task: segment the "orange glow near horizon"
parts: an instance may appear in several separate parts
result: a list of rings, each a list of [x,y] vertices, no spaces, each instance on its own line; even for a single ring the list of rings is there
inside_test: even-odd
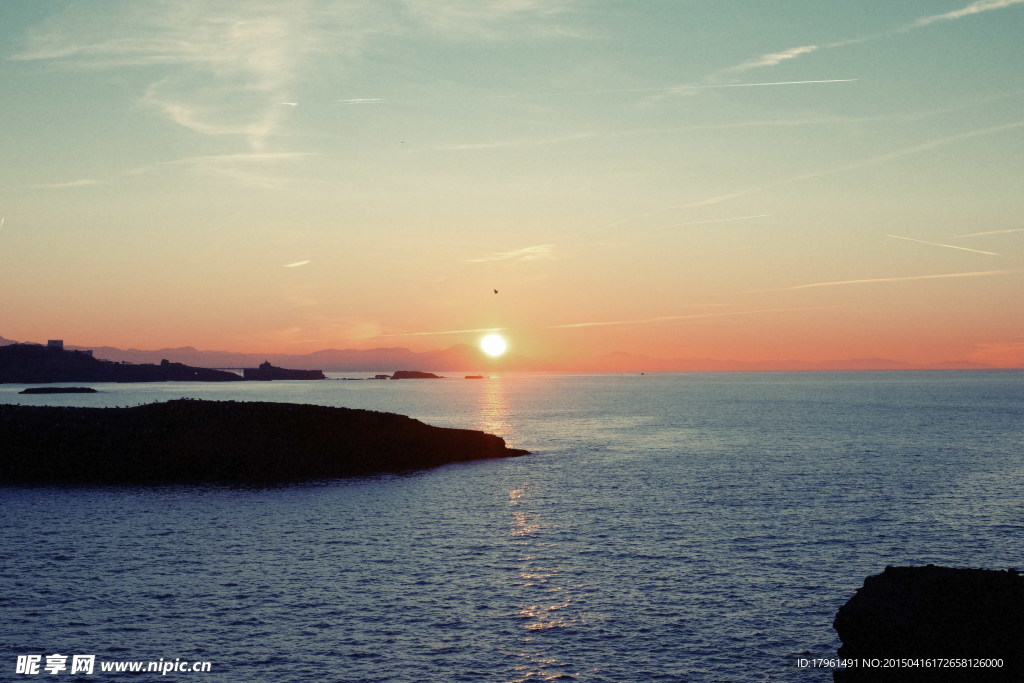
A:
[[[590,370],[775,362],[865,364],[866,358],[927,365],[1024,367],[1024,229],[1020,217],[1021,102],[1005,90],[1020,74],[1019,2],[962,2],[968,10],[923,16],[905,8],[863,36],[855,3],[829,3],[827,11],[716,39],[733,18],[719,3],[651,3],[650,12],[596,11],[590,2],[507,2],[438,16],[396,3],[347,3],[345,22],[311,4],[267,0],[264,21],[250,23],[244,3],[164,3],[138,13],[133,3],[12,3],[2,28],[10,53],[0,68],[16,97],[5,99],[4,156],[0,177],[0,338],[31,343],[59,338],[80,347],[302,355],[328,350],[406,349],[488,367]],[[512,347],[480,348],[480,336],[500,330]],[[535,68],[542,53],[547,63],[573,63],[578,69],[545,73]],[[64,107],[69,79],[39,76],[73,73],[75,107]],[[807,45],[811,37],[822,48],[766,52],[767,46]],[[971,57],[950,68],[948,45]]]

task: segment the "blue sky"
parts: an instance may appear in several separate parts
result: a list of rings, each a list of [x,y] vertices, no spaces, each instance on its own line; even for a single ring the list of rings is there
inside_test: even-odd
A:
[[[423,0],[316,2],[10,2],[0,6],[3,165],[0,169],[0,336],[19,339],[66,338],[71,343],[150,347],[182,345],[250,351],[398,345],[432,349],[471,340],[479,329],[502,329],[518,350],[537,355],[593,354],[622,349],[662,356],[713,355],[740,358],[883,356],[928,361],[959,359],[1023,363],[1021,178],[1024,153],[1024,72],[1020,42],[1024,1],[878,2],[745,1]]]

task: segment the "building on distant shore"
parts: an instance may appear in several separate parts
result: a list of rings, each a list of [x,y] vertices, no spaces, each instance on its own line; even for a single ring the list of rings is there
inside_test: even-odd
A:
[[[47,341],[46,348],[59,351],[64,351],[64,341],[60,339],[52,339]],[[75,350],[75,353],[80,353],[92,357],[94,353],[92,349]]]

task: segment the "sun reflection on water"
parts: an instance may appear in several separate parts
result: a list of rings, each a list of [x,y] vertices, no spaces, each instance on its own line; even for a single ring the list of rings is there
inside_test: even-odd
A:
[[[510,534],[515,545],[519,547],[517,575],[513,582],[520,600],[515,613],[524,632],[518,656],[525,662],[514,669],[521,676],[515,681],[555,680],[574,676],[570,663],[553,657],[543,649],[542,642],[536,639],[535,634],[555,629],[572,627],[577,621],[572,611],[573,597],[560,568],[545,564],[537,536],[542,536],[547,527],[531,504],[532,485],[528,483],[509,491],[510,521]]]
[[[492,377],[479,381],[481,392],[478,399],[477,429],[492,434],[499,436],[509,441],[513,435],[513,425],[511,417],[511,412],[503,380],[499,377]]]

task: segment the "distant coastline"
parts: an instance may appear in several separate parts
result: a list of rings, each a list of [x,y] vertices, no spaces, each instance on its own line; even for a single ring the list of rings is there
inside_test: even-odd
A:
[[[118,382],[149,382],[182,381],[217,382],[326,379],[321,370],[293,370],[276,367],[266,361],[257,368],[245,368],[242,375],[225,370],[191,366],[163,359],[157,364],[139,364],[99,359],[89,350],[66,350],[61,343],[52,341],[46,346],[35,344],[13,344],[0,347],[0,383]]]
[[[927,370],[1022,370],[1024,364],[995,365],[964,360],[926,363],[916,363],[884,358],[862,358],[810,361],[795,359],[744,361],[708,358],[663,358],[623,352],[616,352],[586,358],[536,359],[509,353],[497,360],[484,357],[477,348],[464,344],[457,344],[441,350],[418,352],[405,348],[343,349],[325,349],[305,354],[251,353],[198,349],[190,346],[152,350],[124,349],[108,346],[87,347],[68,346],[70,350],[89,351],[96,359],[137,364],[157,364],[164,360],[204,369],[254,368],[264,361],[278,367],[329,372],[375,372],[390,368],[412,368],[432,372],[462,372],[468,374],[491,374],[495,371],[608,372],[718,372]],[[17,342],[0,337],[0,348]]]

